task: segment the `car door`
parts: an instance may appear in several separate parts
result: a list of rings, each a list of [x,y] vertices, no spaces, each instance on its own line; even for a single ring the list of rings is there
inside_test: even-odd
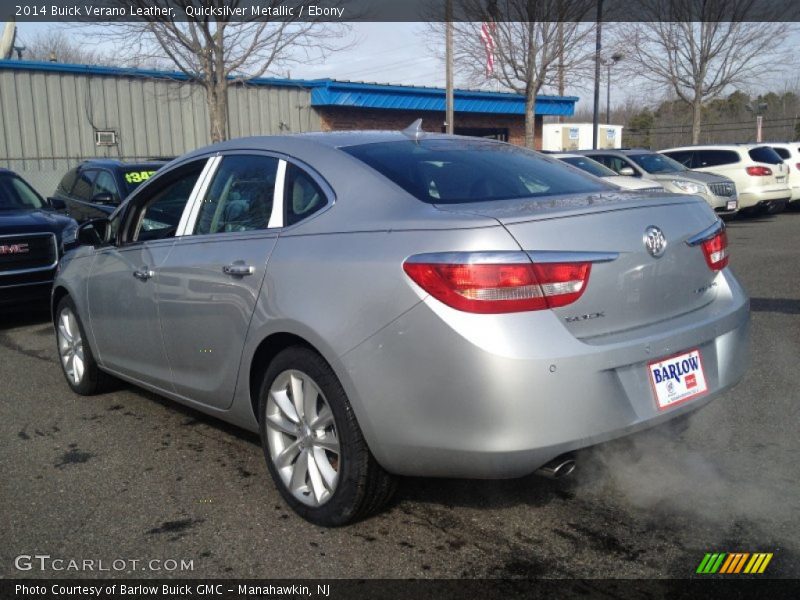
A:
[[[98,171],[95,169],[81,169],[69,194],[65,199],[67,213],[73,218],[80,223],[89,219],[91,214],[89,208],[94,188],[94,182],[97,176]]]
[[[167,172],[137,193],[130,203],[120,224],[115,243],[98,249],[93,263],[87,291],[90,320],[100,364],[117,373],[164,390],[173,391],[172,378],[165,354],[156,298],[156,284],[161,266],[167,258],[174,243],[180,221],[208,161],[203,159],[186,163]]]
[[[185,228],[162,267],[157,281],[159,310],[167,358],[173,374],[176,392],[193,401],[220,408],[228,408],[232,402],[242,353],[250,322],[263,282],[269,258],[277,240],[281,202],[278,176],[283,176],[285,163],[270,154],[235,154],[221,156],[207,185],[199,192]]]

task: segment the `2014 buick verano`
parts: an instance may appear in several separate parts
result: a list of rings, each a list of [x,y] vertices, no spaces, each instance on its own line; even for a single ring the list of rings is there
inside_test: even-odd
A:
[[[524,476],[564,453],[660,423],[701,406],[740,380],[747,362],[749,300],[729,269],[725,227],[700,197],[622,191],[557,160],[500,142],[411,132],[319,134],[238,139],[195,151],[163,167],[108,219],[87,223],[77,232],[81,246],[63,259],[51,299],[61,361],[68,384],[79,394],[97,393],[111,374],[260,434],[268,468],[285,500],[303,517],[326,526],[345,523],[377,509],[392,494],[394,474],[487,478]]]

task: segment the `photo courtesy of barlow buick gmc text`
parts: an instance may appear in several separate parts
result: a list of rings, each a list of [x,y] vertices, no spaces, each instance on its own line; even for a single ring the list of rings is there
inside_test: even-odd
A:
[[[331,0],[106,0],[93,4],[17,1],[0,5],[0,378],[3,549],[0,553],[0,599],[343,598],[797,598],[800,575],[800,418],[797,358],[800,354],[800,92],[793,49],[800,43],[800,6],[791,0]]]

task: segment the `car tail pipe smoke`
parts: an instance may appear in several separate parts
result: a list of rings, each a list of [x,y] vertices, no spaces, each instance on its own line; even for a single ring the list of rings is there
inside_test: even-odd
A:
[[[576,467],[575,456],[569,453],[558,456],[539,468],[535,472],[536,475],[552,479],[559,479],[572,473]]]

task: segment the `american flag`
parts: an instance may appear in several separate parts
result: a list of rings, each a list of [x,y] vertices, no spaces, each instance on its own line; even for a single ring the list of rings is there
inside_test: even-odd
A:
[[[494,70],[494,59],[495,45],[494,36],[496,25],[494,22],[482,22],[480,36],[484,44],[486,55],[486,72],[487,76],[492,74]]]

